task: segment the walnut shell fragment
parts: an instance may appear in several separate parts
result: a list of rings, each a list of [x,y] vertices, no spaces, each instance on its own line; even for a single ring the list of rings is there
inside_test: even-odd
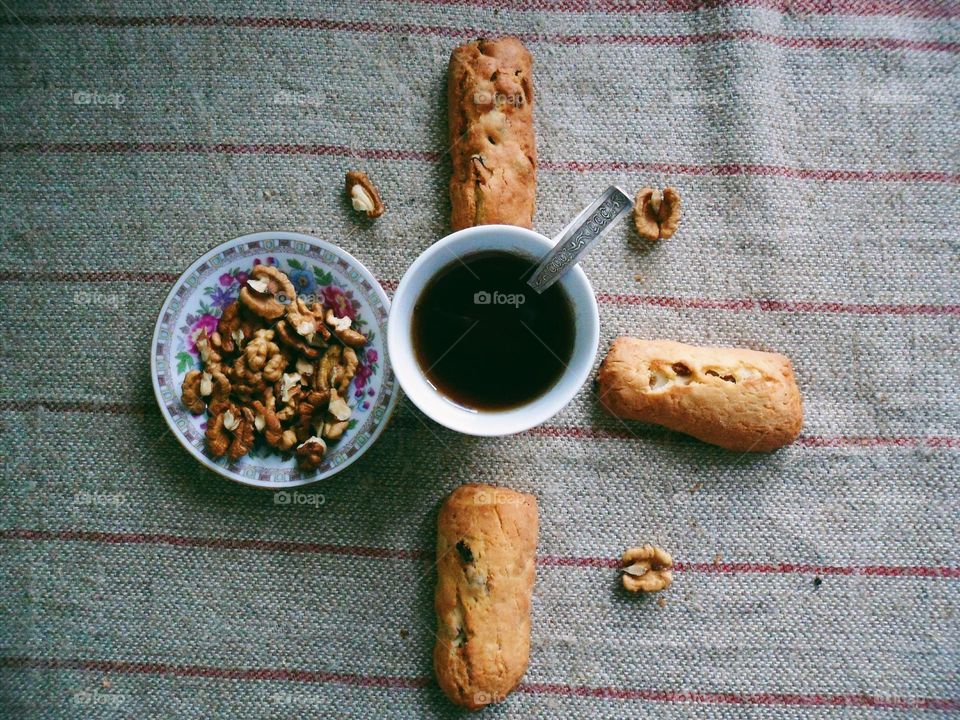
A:
[[[666,187],[661,191],[650,187],[646,187],[637,192],[633,214],[635,228],[640,236],[651,241],[670,238],[677,230],[681,214],[681,202],[679,193],[674,187]]]
[[[377,218],[384,213],[385,207],[381,199],[379,192],[365,172],[359,171],[351,171],[346,173],[346,190],[355,211],[365,213],[368,218]]]

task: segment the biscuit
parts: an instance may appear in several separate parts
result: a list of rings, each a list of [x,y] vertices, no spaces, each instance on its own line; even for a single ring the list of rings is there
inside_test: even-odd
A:
[[[451,54],[448,69],[448,124],[452,173],[450,184],[452,230],[478,225],[502,223],[531,228],[533,221],[537,164],[532,112],[533,101],[532,60],[529,52],[516,37],[504,37],[494,40],[481,39],[457,47]]]
[[[530,610],[535,574],[535,559],[538,529],[537,503],[535,496],[489,485],[467,484],[454,491],[443,504],[438,517],[437,560],[438,580],[435,598],[438,628],[433,657],[436,677],[444,693],[455,703],[473,709],[503,700],[519,683],[526,670],[529,657],[531,621]]]
[[[599,371],[600,402],[615,416],[657,424],[731,450],[744,451],[769,451],[790,443],[798,437],[803,423],[802,401],[790,360],[783,355],[742,349],[692,346],[665,340],[648,341],[622,336],[614,342]]]

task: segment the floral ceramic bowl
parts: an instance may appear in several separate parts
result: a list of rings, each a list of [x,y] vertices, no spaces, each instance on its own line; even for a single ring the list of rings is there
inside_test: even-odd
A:
[[[398,401],[398,390],[386,356],[386,329],[389,301],[382,287],[364,266],[343,249],[310,236],[287,232],[263,232],[240,237],[215,247],[191,265],[175,283],[161,309],[155,329],[151,352],[151,369],[155,394],[168,426],[183,446],[205,466],[228,478],[244,484],[270,488],[293,487],[325,479],[351,464],[373,445],[388,421]],[[185,373],[201,367],[195,340],[200,330],[214,331],[223,309],[236,299],[252,268],[259,263],[275,265],[291,278],[300,296],[314,296],[339,317],[350,316],[354,326],[366,335],[369,343],[358,353],[360,364],[346,398],[353,411],[349,427],[339,441],[331,443],[321,465],[315,471],[301,471],[290,453],[282,454],[265,444],[259,436],[251,452],[235,462],[209,456],[205,448],[206,415],[193,416],[181,403],[181,386]]]

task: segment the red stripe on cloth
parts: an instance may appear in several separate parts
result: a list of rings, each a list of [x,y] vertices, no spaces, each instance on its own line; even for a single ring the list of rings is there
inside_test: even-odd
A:
[[[165,283],[175,282],[179,277],[179,273],[161,272],[144,272],[116,270],[112,271],[77,271],[73,272],[57,271],[44,271],[0,271],[0,282],[26,282],[41,281],[64,282],[86,282],[90,283],[111,282]]]
[[[183,536],[159,533],[129,533],[71,530],[47,530],[23,528],[0,529],[0,540],[15,540],[45,542],[81,542],[123,545],[159,545],[220,550],[244,550],[298,554],[318,554],[379,559],[412,560],[432,559],[434,554],[432,550],[403,549],[291,541]],[[718,562],[688,562],[676,561],[675,571],[708,574],[747,574],[887,577],[960,578],[960,568],[945,566],[830,566],[799,563]],[[537,557],[537,564],[545,567],[616,568],[620,564],[617,558],[542,555]]]
[[[803,435],[795,443],[807,447],[940,447],[949,448],[960,447],[960,438],[943,436],[836,436],[828,437]],[[575,426],[544,426],[533,427],[524,434],[534,436],[556,438],[611,440],[631,440],[640,438],[625,427],[621,430]]]
[[[286,681],[312,683],[329,683],[363,687],[381,687],[415,689],[424,687],[430,683],[428,678],[365,675],[290,668],[232,668],[208,666],[84,659],[37,658],[18,656],[0,657],[0,666],[17,669],[77,670],[126,674],[151,674],[190,677],[218,678],[238,680]]]
[[[928,436],[924,437],[914,436],[851,436],[839,437],[801,436],[796,442],[807,447],[915,447],[919,446],[934,447],[960,447],[960,438],[940,436]]]
[[[801,446],[816,448],[873,447],[907,447],[960,448],[960,438],[945,436],[818,436],[801,435],[795,443]],[[140,404],[98,401],[63,401],[48,399],[27,400],[0,400],[0,411],[27,412],[38,410],[67,413],[95,413],[121,415],[151,412],[155,406],[151,403]],[[606,440],[638,440],[642,438],[627,429],[619,430],[578,426],[554,426],[542,425],[529,430],[522,434],[533,437]],[[663,435],[669,437],[686,438],[664,430]],[[646,433],[650,429],[643,426]],[[420,426],[411,424],[415,428]]]
[[[320,18],[191,16],[183,15],[159,16],[114,16],[69,15],[65,16],[28,16],[0,18],[0,25],[15,27],[19,24],[29,26],[66,25],[112,28],[167,27],[230,28],[312,30],[412,36],[431,36],[453,38],[487,37],[500,34],[490,28],[431,26],[403,23],[381,23],[366,21],[345,21]],[[655,47],[682,46],[728,42],[758,42],[789,49],[898,50],[926,51],[955,53],[960,52],[960,43],[940,41],[885,37],[803,37],[776,35],[749,28],[706,33],[674,35],[604,34],[568,34],[516,33],[526,43],[547,43],[572,46],[592,44],[631,45]]]
[[[608,687],[575,686],[549,683],[523,683],[518,687],[518,691],[531,694],[541,694],[616,700],[642,700],[654,702],[678,703],[746,705],[818,707],[860,707],[909,710],[951,711],[960,708],[960,700],[945,698],[904,698],[863,695],[756,693],[726,693],[691,691],[665,691]]]
[[[650,172],[707,177],[729,177],[745,175],[828,182],[930,182],[960,184],[960,174],[936,170],[853,170],[796,168],[778,165],[764,165],[756,163],[727,163],[707,165],[644,162],[629,160],[584,161],[578,160],[540,160],[539,169],[575,172]],[[149,153],[215,153],[231,155],[313,155],[382,160],[416,160],[426,162],[438,162],[442,153],[424,150],[408,150],[384,148],[353,148],[342,145],[314,145],[283,143],[154,143],[101,142],[97,143],[0,143],[0,152],[81,153],[106,154]]]
[[[939,447],[956,448],[960,447],[960,438],[940,437],[928,437],[926,444],[930,447]]]
[[[516,11],[529,11],[575,13],[655,14],[664,13],[691,12],[729,8],[757,8],[792,16],[805,15],[844,15],[859,16],[888,15],[929,19],[960,16],[960,6],[950,2],[887,0],[601,0],[513,0],[507,9],[501,0],[407,0],[416,4],[443,6],[465,6]]]
[[[738,311],[748,311],[874,315],[960,315],[960,304],[887,304],[793,301],[747,298],[733,299],[684,298],[665,296],[654,296],[600,292],[596,294],[598,303],[625,306],[650,306],[680,309],[704,309]]]
[[[70,15],[21,15],[15,18],[9,16],[0,18],[0,26],[24,25],[29,27],[59,25],[116,28],[169,27],[267,29],[334,31],[365,33],[380,33],[422,36],[467,37],[490,36],[492,31],[480,28],[464,27],[430,26],[407,23],[384,23],[365,21],[349,21],[312,17],[180,15],[135,16],[74,14]]]
[[[960,183],[960,174],[925,170],[903,171],[848,170],[840,169],[809,169],[751,163],[733,163],[702,165],[615,160],[611,161],[559,161],[541,160],[538,167],[546,170],[580,172],[617,172],[658,173],[697,176],[723,177],[744,176],[777,177],[796,180],[838,182],[858,181],[863,182],[923,182]]]
[[[809,37],[776,35],[752,29],[739,29],[706,33],[678,35],[648,35],[626,34],[591,35],[557,35],[519,34],[520,38],[530,43],[541,42],[568,46],[597,45],[633,45],[651,47],[683,47],[692,45],[711,44],[730,42],[756,42],[794,50],[851,50],[860,51],[881,50],[894,51],[909,50],[921,52],[938,52],[955,53],[960,52],[960,43],[943,41],[907,39],[886,37]]]
[[[159,533],[128,533],[70,530],[57,530],[13,529],[0,531],[0,539],[18,540],[77,542],[128,545],[164,545],[178,547],[190,547],[220,550],[250,550],[270,552],[335,555],[384,559],[414,560],[433,556],[425,551],[362,546],[272,540],[199,537],[183,536]]]
[[[895,577],[947,578],[960,578],[960,567],[937,566],[830,566],[795,563],[677,562],[674,566],[674,571],[707,574],[792,574],[834,576]],[[539,556],[536,563],[541,566],[592,568],[617,568],[621,562],[616,558],[563,556]]]
[[[527,430],[523,434],[528,436],[554,438],[616,440],[625,440],[634,439],[635,435],[626,429],[618,430],[581,426],[556,426],[542,425]]]
[[[615,172],[658,173],[682,175],[716,177],[750,176],[783,178],[792,180],[834,182],[927,182],[960,184],[960,174],[936,170],[913,170],[891,171],[830,169],[810,169],[749,163],[734,163],[698,165],[619,160],[611,161],[559,161],[541,160],[538,167],[543,170],[578,172]],[[382,148],[353,148],[339,145],[272,143],[223,143],[213,144],[191,143],[117,142],[92,143],[0,143],[0,152],[124,154],[150,153],[306,155],[343,157],[384,160],[438,162],[442,156],[440,152]]]
[[[768,300],[757,300],[758,308],[765,311],[828,313],[848,313],[868,315],[890,314],[895,315],[935,315],[939,314],[960,315],[960,305],[904,304],[871,304],[855,303],[799,302]]]
[[[1,656],[0,667],[12,669],[47,670],[70,670],[137,675],[141,674],[224,679],[243,681],[277,681],[336,684],[366,688],[375,687],[405,689],[420,689],[432,684],[432,678],[425,676],[387,676],[289,668],[242,668],[202,665],[75,658],[60,658],[17,656]],[[556,683],[526,683],[519,685],[516,691],[527,694],[620,700],[636,700],[663,703],[719,704],[818,707],[862,707],[907,710],[953,711],[960,708],[960,700],[949,698],[903,698],[856,694],[846,695],[824,694],[739,693],[637,689],[633,688],[578,686]]]
[[[619,560],[614,558],[593,557],[561,556],[546,555],[537,557],[537,565],[547,567],[565,567],[588,568],[616,568],[620,566]]]
[[[0,411],[27,412],[38,410],[45,410],[50,412],[77,413],[92,413],[118,415],[135,414],[142,414],[152,409],[151,405],[147,404],[95,401],[62,401],[41,399],[39,400],[0,400]]]
[[[631,160],[582,161],[578,160],[540,160],[539,169],[570,172],[626,172],[647,173],[651,172],[702,177],[733,177],[743,175],[820,182],[927,182],[960,184],[960,173],[950,173],[939,170],[852,170],[796,168],[779,165],[765,165],[754,163],[727,163],[707,165],[644,162]],[[384,148],[352,148],[341,145],[311,145],[284,143],[152,143],[103,142],[99,143],[0,143],[0,152],[81,153],[105,154],[170,153],[245,155],[311,155],[358,158],[363,159],[438,162],[442,153],[424,150],[408,150]]]
[[[646,306],[675,309],[718,310],[740,312],[750,311],[804,313],[820,314],[960,316],[960,304],[883,304],[812,301],[795,301],[745,298],[739,299],[723,299],[689,298],[598,292],[596,296],[598,303],[605,305],[624,306]],[[14,271],[0,271],[0,282],[151,282],[168,283],[177,281],[179,274],[166,272],[98,271],[63,272],[57,271]],[[394,291],[399,282],[394,279],[382,279],[381,284],[385,290]]]
[[[960,567],[934,566],[827,566],[808,564],[782,563],[758,563],[712,562],[692,563],[676,562],[675,571],[682,572],[725,574],[793,574],[829,576],[900,577],[960,578]]]
[[[154,153],[223,154],[308,155],[342,157],[363,159],[437,162],[440,158],[440,153],[429,151],[369,148],[354,148],[338,145],[318,144],[262,143],[217,143],[213,144],[166,142],[114,142],[57,143],[0,143],[0,151],[12,152],[35,151],[43,153],[62,153],[123,154]]]

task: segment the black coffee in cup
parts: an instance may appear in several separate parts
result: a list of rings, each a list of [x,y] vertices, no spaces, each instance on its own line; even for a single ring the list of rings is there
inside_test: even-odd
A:
[[[487,251],[470,255],[453,261],[438,272],[424,288],[416,302],[412,316],[412,340],[417,361],[426,378],[440,393],[461,406],[479,410],[505,410],[525,404],[545,394],[563,374],[573,355],[575,332],[575,314],[569,299],[558,282],[541,294],[526,284],[536,265],[532,259],[504,251]]]

